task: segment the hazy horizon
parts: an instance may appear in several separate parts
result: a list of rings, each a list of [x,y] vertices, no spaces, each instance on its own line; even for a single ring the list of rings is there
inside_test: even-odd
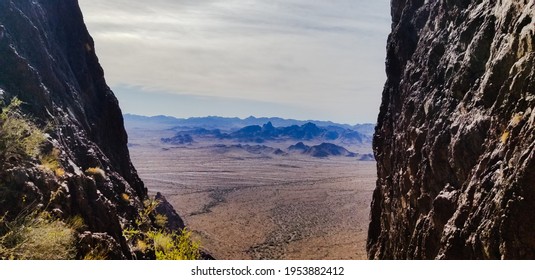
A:
[[[166,115],[182,118],[214,115],[226,117],[270,116],[303,120],[322,120],[351,124],[376,122],[385,78],[384,67],[386,40],[390,27],[389,1],[338,0],[327,2],[298,0],[250,1],[221,0],[205,1],[179,0],[157,0],[150,2],[118,0],[79,0],[87,26],[95,41],[97,54],[104,69],[108,83],[117,96],[124,113],[143,115]]]
[[[342,123],[329,120],[317,119],[301,119],[287,118],[275,116],[252,115],[245,117],[228,116],[212,115],[205,115],[186,117],[178,117],[161,114],[153,115],[148,115],[138,114],[134,113],[122,112],[123,116],[127,115],[151,118],[158,117],[169,117],[181,120],[193,119],[206,118],[224,118],[233,119],[237,118],[241,120],[245,120],[249,118],[264,119],[274,119],[279,118],[283,120],[287,120],[303,122],[332,122],[333,124],[348,125],[352,126],[359,125],[374,125],[377,123]]]

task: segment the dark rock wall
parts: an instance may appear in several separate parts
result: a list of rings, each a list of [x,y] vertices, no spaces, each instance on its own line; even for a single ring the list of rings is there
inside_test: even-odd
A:
[[[378,183],[373,198],[367,248],[370,259],[535,259],[535,2],[531,0],[493,1],[431,0],[392,0],[392,32],[388,38],[386,69],[388,79],[384,89],[378,124],[374,138],[374,150],[378,165]]]
[[[0,87],[10,95],[16,95],[27,104],[27,111],[39,119],[47,119],[51,113],[54,117],[61,117],[76,125],[86,134],[87,138],[99,146],[110,161],[120,172],[141,194],[143,189],[130,163],[127,147],[127,138],[117,100],[105,82],[104,73],[95,54],[94,43],[87,31],[77,1],[73,0],[10,1],[4,0],[0,2],[0,28],[3,34],[0,38]]]
[[[37,170],[19,169],[19,175],[13,175],[16,167],[1,172],[8,183],[33,186],[31,191],[39,194],[34,196],[43,200],[57,184],[65,193],[65,199],[57,203],[56,207],[66,215],[81,215],[91,232],[103,232],[117,242],[122,250],[113,257],[130,257],[130,251],[122,235],[122,228],[126,227],[143,206],[142,202],[147,196],[146,190],[131,163],[127,147],[127,135],[124,129],[122,116],[117,100],[105,82],[103,71],[95,54],[94,43],[86,29],[77,0],[0,0],[0,97],[6,101],[16,96],[24,102],[23,110],[42,126],[46,124],[53,127],[50,140],[61,152],[61,163],[67,174],[64,182],[58,182],[52,178],[44,179]],[[94,178],[83,173],[89,167],[98,167],[106,172],[105,178]]]

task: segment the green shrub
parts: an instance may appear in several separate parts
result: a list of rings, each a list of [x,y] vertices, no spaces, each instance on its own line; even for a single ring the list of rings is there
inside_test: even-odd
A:
[[[164,215],[160,214],[156,214],[158,215],[155,215],[155,219],[154,224],[159,228],[165,228],[165,227],[167,224],[168,218]]]
[[[192,237],[192,233],[185,228],[180,232],[170,232],[165,229],[167,222],[167,217],[160,214],[156,214],[155,210],[160,202],[152,198],[144,201],[144,210],[139,212],[139,216],[135,222],[135,227],[130,227],[123,230],[123,235],[129,242],[134,250],[142,253],[153,252],[157,260],[195,260],[200,259],[201,255],[200,246],[200,241],[194,241]],[[152,223],[150,217],[154,218]]]
[[[20,105],[23,103],[18,99],[14,97],[10,104],[3,108],[0,114],[0,152],[4,158],[15,155],[34,157],[39,155],[41,146],[46,139],[45,134],[36,125],[31,122],[27,116],[23,115],[20,111]]]
[[[200,259],[200,244],[198,241],[194,241],[191,236],[191,232],[184,228],[180,233],[167,233],[163,231],[157,231],[149,232],[148,236],[152,240],[155,253],[157,260],[195,260]]]

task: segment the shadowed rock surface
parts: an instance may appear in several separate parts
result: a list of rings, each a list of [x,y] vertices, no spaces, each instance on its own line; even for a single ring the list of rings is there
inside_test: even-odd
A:
[[[59,161],[65,172],[61,179],[39,168],[36,163],[4,162],[0,175],[3,185],[8,190],[23,190],[19,192],[3,192],[14,196],[6,198],[11,202],[0,205],[0,214],[6,213],[15,214],[26,206],[24,201],[31,201],[34,205],[45,204],[51,199],[53,191],[59,193],[57,199],[52,201],[50,207],[65,218],[80,215],[83,219],[88,231],[81,236],[80,250],[98,243],[107,248],[115,248],[107,255],[113,258],[132,258],[132,253],[122,234],[122,228],[129,227],[143,206],[142,201],[147,198],[147,191],[131,163],[127,146],[127,135],[123,126],[123,119],[117,100],[105,82],[103,71],[95,54],[94,43],[86,29],[77,0],[25,0],[9,1],[0,1],[0,98],[7,103],[15,96],[23,101],[22,110],[43,128],[48,123],[50,127],[48,145],[59,150]],[[96,167],[101,176],[89,175],[85,170]]]
[[[392,0],[392,31],[388,41],[386,66],[388,79],[383,94],[381,109],[374,139],[374,150],[378,165],[378,183],[373,198],[367,248],[369,257],[375,259],[534,259],[535,255],[535,68],[535,1],[448,1]]]
[[[159,191],[154,198],[160,202],[155,209],[157,214],[164,215],[167,219],[167,228],[177,231],[183,229],[185,226],[183,221],[172,206],[163,195]]]

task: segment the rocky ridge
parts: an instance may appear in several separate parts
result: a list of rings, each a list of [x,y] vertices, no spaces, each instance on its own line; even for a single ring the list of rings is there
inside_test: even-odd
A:
[[[11,202],[0,205],[0,214],[13,215],[28,208],[28,204],[40,206],[47,205],[50,210],[61,218],[82,216],[86,231],[81,234],[78,255],[83,256],[89,249],[99,246],[108,247],[108,258],[134,258],[132,249],[123,236],[123,229],[134,226],[133,222],[144,208],[143,202],[147,197],[147,191],[131,163],[127,146],[127,136],[123,124],[123,119],[117,100],[105,81],[103,70],[98,62],[93,41],[88,33],[77,0],[21,0],[17,1],[0,1],[0,97],[5,105],[16,96],[23,102],[20,110],[40,127],[47,127],[45,151],[57,150],[58,172],[54,173],[42,168],[36,160],[22,161],[16,157],[5,159],[0,175],[3,198]],[[162,213],[174,213],[169,207],[162,205]],[[183,226],[182,221],[176,221],[173,226]],[[177,218],[170,214],[169,220]]]
[[[375,259],[535,259],[535,253],[535,155],[535,1],[455,1],[392,0],[392,31],[388,40],[386,65],[387,77],[374,142],[374,150],[378,165],[378,183],[373,198],[367,248],[369,257]]]

